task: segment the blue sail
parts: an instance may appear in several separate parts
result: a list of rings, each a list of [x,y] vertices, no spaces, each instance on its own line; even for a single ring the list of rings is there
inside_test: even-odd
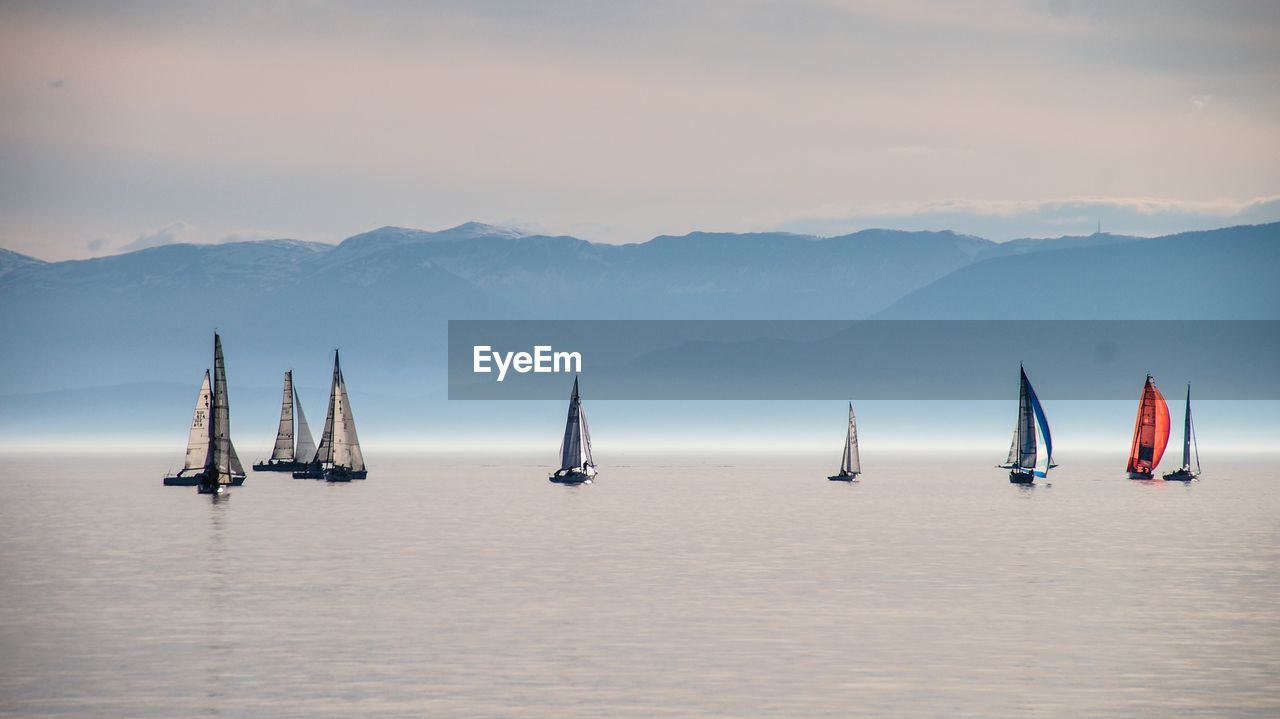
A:
[[[1052,464],[1052,441],[1050,429],[1044,412],[1036,394],[1028,380],[1026,386],[1030,403],[1032,409],[1037,433],[1040,438],[1040,442],[1043,447],[1043,451],[1037,453],[1034,476],[1042,478],[1047,477],[1047,473]]]

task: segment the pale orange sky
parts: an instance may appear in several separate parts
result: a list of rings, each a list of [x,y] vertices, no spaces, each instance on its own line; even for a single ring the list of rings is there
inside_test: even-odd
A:
[[[1010,1],[979,3],[802,0],[797,2],[295,3],[5,3],[0,17],[0,246],[50,259],[108,253],[145,242],[281,237],[332,241],[385,223],[436,229],[474,219],[610,242],[642,241],[663,232],[781,229],[829,234],[869,226],[948,227],[994,237],[1088,232],[1102,218],[1110,230],[1144,233],[1280,219],[1280,5],[1273,3]]]

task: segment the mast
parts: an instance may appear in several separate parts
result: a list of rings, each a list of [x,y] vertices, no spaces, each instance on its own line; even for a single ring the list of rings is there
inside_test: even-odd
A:
[[[280,418],[275,445],[270,460],[286,462],[295,460],[294,447],[294,428],[293,405],[292,371],[285,371],[284,378],[283,393]]]
[[[1128,472],[1140,474],[1151,474],[1158,465],[1167,446],[1170,426],[1170,421],[1167,404],[1155,385],[1152,376],[1148,374],[1144,385],[1135,426],[1128,466]]]
[[[206,369],[196,402],[189,434],[189,438],[184,467],[184,471],[202,469],[206,466],[210,444],[209,417],[211,402],[210,373]]]
[[[309,462],[313,460],[316,454],[316,446],[308,425],[296,388],[293,391],[293,399],[297,421],[297,446],[294,455],[295,461],[302,462]]]

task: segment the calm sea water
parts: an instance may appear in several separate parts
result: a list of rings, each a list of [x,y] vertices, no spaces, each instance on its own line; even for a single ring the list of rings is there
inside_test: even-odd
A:
[[[604,457],[598,484],[569,489],[546,483],[546,457],[373,456],[370,480],[340,486],[257,473],[222,502],[159,484],[171,456],[0,459],[0,716],[430,717],[1279,716],[1280,705],[1280,458],[1207,459],[1205,480],[1189,485],[1126,481],[1116,457],[1065,457],[1050,486],[1012,487],[987,455],[949,457],[864,456],[865,480],[853,487],[824,480],[836,457]]]

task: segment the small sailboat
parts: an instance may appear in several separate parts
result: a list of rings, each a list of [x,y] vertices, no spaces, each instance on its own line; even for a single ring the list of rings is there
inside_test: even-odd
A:
[[[1180,469],[1162,476],[1165,481],[1193,481],[1200,475],[1200,463],[1198,455],[1198,443],[1196,443],[1191,409],[1190,388],[1188,383],[1184,423],[1184,433],[1182,465]],[[1191,459],[1194,446],[1195,467],[1192,471]]]
[[[857,476],[861,473],[856,421],[851,401],[848,410],[848,426],[841,467],[839,473],[828,477],[832,481],[857,482]]]
[[[548,478],[551,482],[569,485],[590,484],[597,473],[591,454],[591,442],[585,414],[580,397],[577,376],[575,378],[568,409],[565,430],[560,451],[561,467]]]
[[[1019,410],[1009,453],[1005,463],[998,467],[1010,470],[1009,481],[1015,484],[1032,484],[1037,477],[1046,479],[1049,469],[1058,466],[1052,462],[1052,439],[1050,429],[1043,409],[1024,369],[1020,366]]]
[[[335,359],[331,390],[325,425],[320,444],[314,456],[304,469],[292,473],[294,478],[324,479],[333,482],[341,482],[366,479],[368,473],[363,459],[338,353],[335,349]]]
[[[305,469],[317,450],[308,425],[297,393],[293,386],[292,371],[285,371],[282,404],[277,436],[271,457],[267,461],[256,463],[252,466],[254,471],[286,472]]]
[[[227,486],[237,486],[243,483],[246,475],[229,436],[229,409],[224,358],[219,334],[214,333],[214,363],[211,384],[210,373],[206,371],[197,400],[190,432],[184,468],[175,475],[166,476],[163,481],[166,486],[197,486],[200,494],[221,494]]]
[[[1152,375],[1148,374],[1142,391],[1127,468],[1130,479],[1151,480],[1167,446],[1170,428],[1170,418],[1167,403],[1154,383]]]

